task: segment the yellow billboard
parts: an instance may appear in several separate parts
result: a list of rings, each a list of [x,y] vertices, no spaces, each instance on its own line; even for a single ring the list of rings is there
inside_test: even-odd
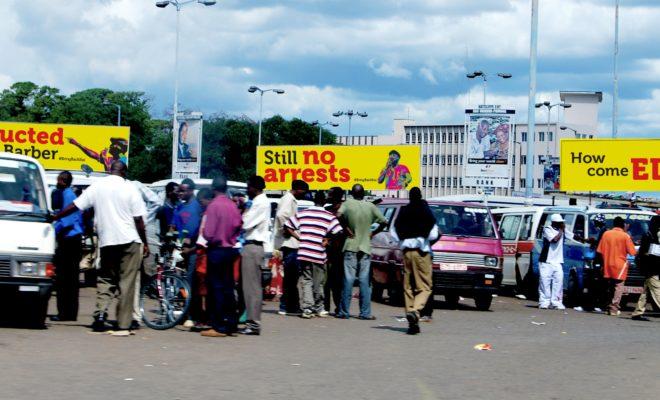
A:
[[[356,184],[361,184],[366,190],[404,190],[420,185],[420,148],[416,146],[340,146],[261,146],[257,148],[257,173],[265,179],[267,190],[289,190],[293,180],[303,180],[314,190],[325,190],[336,186],[347,189]]]
[[[94,171],[108,171],[112,162],[116,160],[128,161],[129,140],[130,132],[129,127],[99,126],[91,125],[47,124],[22,122],[0,122],[0,151],[30,156],[38,160],[46,170],[68,170],[72,171],[81,170],[85,164]]]
[[[562,191],[660,191],[660,139],[601,139],[597,140],[563,139],[561,143],[561,174],[560,187]]]

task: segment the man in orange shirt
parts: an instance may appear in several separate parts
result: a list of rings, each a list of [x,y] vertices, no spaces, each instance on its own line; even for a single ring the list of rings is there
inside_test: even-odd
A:
[[[636,251],[631,238],[625,231],[625,223],[622,217],[616,217],[613,222],[613,229],[604,233],[596,251],[603,257],[603,270],[604,278],[608,280],[611,294],[613,292],[611,302],[609,306],[608,315],[620,315],[620,302],[623,294],[624,284],[627,277],[628,268],[627,255],[636,256]]]

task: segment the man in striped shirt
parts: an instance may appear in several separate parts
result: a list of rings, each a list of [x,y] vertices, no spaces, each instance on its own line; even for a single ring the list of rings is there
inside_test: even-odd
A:
[[[302,318],[312,318],[315,314],[320,317],[325,317],[329,314],[324,308],[324,287],[326,276],[326,262],[327,258],[326,249],[328,242],[328,236],[339,234],[342,230],[340,223],[334,215],[323,208],[325,201],[325,193],[319,190],[314,197],[315,206],[309,208],[299,212],[288,220],[285,226],[288,232],[300,242],[297,258],[301,269],[301,273],[303,293],[302,305],[303,311]]]

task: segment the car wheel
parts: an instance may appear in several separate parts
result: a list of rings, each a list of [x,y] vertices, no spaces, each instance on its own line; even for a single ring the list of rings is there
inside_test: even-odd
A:
[[[373,281],[372,286],[372,301],[382,303],[383,301],[384,285]]]
[[[482,293],[484,294],[479,294],[475,295],[474,299],[475,303],[477,309],[481,311],[487,311],[490,309],[492,301],[492,294],[488,293]]]
[[[459,295],[455,294],[444,294],[445,301],[448,305],[450,308],[454,309],[458,307],[459,301]]]

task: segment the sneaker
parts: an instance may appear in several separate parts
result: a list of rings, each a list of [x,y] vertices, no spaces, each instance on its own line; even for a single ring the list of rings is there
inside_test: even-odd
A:
[[[376,320],[376,317],[372,315],[370,316],[359,316],[358,319],[363,320],[369,320],[371,321]]]
[[[410,325],[416,325],[419,321],[419,314],[416,312],[410,312],[406,313],[406,318]]]
[[[128,337],[132,335],[135,335],[135,333],[129,330],[118,330],[111,333],[111,336],[116,337]]]
[[[201,332],[201,336],[206,337],[212,337],[214,338],[225,337],[228,335],[225,333],[217,331],[214,329],[209,329]]]
[[[195,322],[189,319],[183,323],[183,327],[189,329],[195,326]]]
[[[129,330],[133,331],[138,330],[139,330],[141,326],[139,322],[140,321],[134,320],[133,319],[129,328]]]
[[[330,313],[327,311],[323,310],[316,313],[317,318],[318,317],[323,318],[329,317]]]
[[[406,334],[411,335],[415,335],[420,333],[420,328],[418,324],[411,324],[406,332]]]
[[[100,332],[105,332],[108,330],[108,326],[106,325],[107,315],[104,314],[97,317],[95,317],[91,327],[93,332],[102,333]]]
[[[260,331],[261,330],[257,329],[247,327],[242,329],[237,332],[243,335],[254,336],[258,336],[260,335]]]
[[[278,313],[278,315],[285,316],[287,315],[287,312],[284,310],[279,310]]]
[[[564,310],[567,308],[562,304],[558,304],[560,305],[553,305],[552,308],[555,309],[560,310]]]
[[[549,309],[549,305],[539,305],[540,306],[537,308],[542,309],[546,310]]]
[[[596,307],[592,310],[597,313],[601,313],[604,311],[601,308],[597,307]]]
[[[309,319],[313,318],[314,315],[311,310],[304,310],[300,318]]]
[[[347,320],[351,318],[349,317],[351,316],[342,314],[337,314],[336,313],[335,318],[339,319],[343,319]]]
[[[433,321],[431,316],[423,316],[418,320],[421,322],[427,323],[431,323]]]

